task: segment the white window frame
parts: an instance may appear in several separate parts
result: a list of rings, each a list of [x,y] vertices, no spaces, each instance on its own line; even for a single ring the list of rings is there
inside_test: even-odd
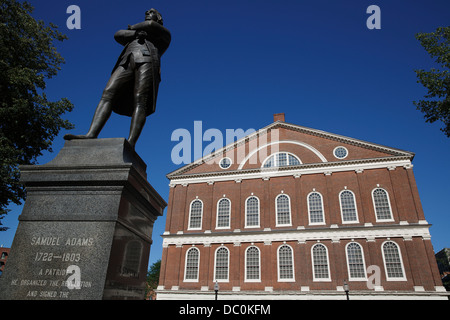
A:
[[[349,281],[367,281],[367,272],[364,254],[364,251],[362,245],[357,242],[354,241],[348,242],[345,247],[345,251],[347,264],[348,278]],[[351,276],[349,260],[348,253],[348,246],[352,244],[354,244],[358,245],[361,251],[362,261],[364,272],[365,277],[353,277]]]
[[[281,227],[292,226],[292,212],[291,201],[290,196],[284,193],[282,193],[278,195],[277,196],[275,199],[275,213],[276,211],[275,218],[275,223],[276,227]],[[286,196],[288,200],[289,218],[289,223],[281,224],[278,223],[278,198],[281,196]]]
[[[187,230],[201,230],[202,228],[203,218],[203,214],[204,206],[203,201],[197,198],[190,202],[189,209],[189,213],[188,226]],[[201,205],[202,205],[201,209],[200,220],[200,227],[191,227],[191,222],[192,204],[196,201],[200,201]]]
[[[374,210],[375,218],[376,218],[376,222],[390,222],[394,221],[393,212],[388,191],[386,189],[379,187],[377,187],[373,189],[371,193],[372,197],[372,202]],[[374,193],[377,189],[381,189],[382,190],[386,193],[387,201],[389,206],[390,214],[391,218],[387,219],[379,219],[377,215],[377,209],[376,209]]]
[[[261,209],[260,200],[257,196],[254,195],[248,196],[245,201],[245,228],[260,228],[261,222]],[[247,201],[252,197],[256,198],[258,201],[258,225],[254,225],[248,226],[247,215]]]
[[[216,282],[229,282],[230,264],[230,251],[227,247],[222,245],[223,246],[219,246],[215,251],[214,258],[214,277],[213,281]],[[217,254],[220,249],[226,249],[228,253],[227,260],[227,278],[225,279],[216,279],[216,275],[217,259]]]
[[[199,282],[199,278],[200,262],[200,257],[201,253],[199,249],[196,247],[191,247],[186,251],[185,258],[184,278],[183,282]],[[197,268],[197,272],[196,279],[186,279],[187,271],[187,265],[189,253],[189,252],[193,250],[196,250],[198,253]]]
[[[309,193],[306,198],[307,202],[308,214],[308,219],[309,225],[324,225],[326,224],[325,217],[324,205],[323,201],[323,197],[321,193],[316,191],[313,191]],[[321,204],[322,210],[322,216],[323,222],[311,222],[311,214],[310,205],[309,196],[315,193],[319,195],[320,195]]]
[[[245,262],[244,273],[244,282],[261,282],[261,251],[257,246],[254,245],[248,246],[245,251],[245,259],[244,264]],[[258,251],[258,260],[259,258],[258,265],[259,271],[258,275],[258,279],[247,279],[247,262],[248,250],[251,248],[256,248]]]
[[[381,248],[386,278],[386,281],[407,281],[404,265],[401,250],[399,245],[395,242],[391,240],[387,240],[382,243]],[[393,243],[397,248],[401,267],[403,276],[401,277],[389,277],[389,276],[386,263],[386,259],[384,249],[384,245],[389,242]]]
[[[337,159],[342,160],[346,158],[347,158],[347,157],[349,153],[347,148],[343,146],[338,146],[334,148],[333,151],[333,156]],[[346,155],[344,157],[340,157],[336,156],[336,154],[335,153],[338,148],[342,148],[346,150]]]
[[[225,170],[229,169],[232,165],[233,163],[231,158],[229,157],[226,157],[222,158],[219,162],[219,167],[224,170]],[[229,166],[225,168],[222,165],[222,161],[225,160],[229,160],[230,164]]]
[[[294,256],[294,251],[292,247],[289,245],[284,243],[280,245],[277,250],[277,268],[278,278],[278,282],[295,282],[295,275]],[[280,249],[285,246],[290,248],[291,252],[291,256],[292,274],[292,278],[287,278],[281,279],[280,260]]]
[[[225,197],[218,200],[216,206],[216,229],[230,229],[231,223],[231,206],[232,204],[230,199]],[[223,200],[227,200],[229,204],[228,219],[228,226],[218,226],[219,218],[219,203]]]
[[[352,224],[359,223],[359,217],[357,205],[356,196],[354,192],[348,189],[343,189],[339,194],[339,201],[341,214],[341,218],[342,224]],[[343,212],[342,201],[341,196],[343,192],[350,192],[353,196],[354,204],[355,208],[356,220],[354,221],[344,221],[344,216]]]
[[[328,248],[322,243],[315,243],[311,248],[311,255],[312,267],[313,281],[316,282],[330,282],[331,280],[330,266],[329,259]],[[328,278],[316,278],[314,267],[314,255],[313,253],[314,247],[319,246],[317,245],[322,245],[325,249],[327,262],[327,266]]]
[[[280,154],[284,153],[286,154],[287,164],[289,161],[289,155],[291,155],[296,158],[301,166],[302,162],[299,157],[294,154],[289,152],[281,151],[282,152],[277,152],[270,155],[263,161],[261,168],[269,169],[270,168],[275,168],[279,167],[276,158],[277,160],[277,155]],[[274,165],[266,168],[264,167],[266,163],[273,155],[274,159],[274,162],[273,160]],[[293,166],[289,164],[285,165],[287,166],[282,166],[284,167],[289,166]]]

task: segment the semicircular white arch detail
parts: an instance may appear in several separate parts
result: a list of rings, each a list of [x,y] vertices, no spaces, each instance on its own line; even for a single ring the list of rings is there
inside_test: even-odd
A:
[[[259,147],[250,153],[245,157],[241,163],[238,168],[238,170],[241,170],[245,164],[254,154],[258,152],[262,149],[269,146],[276,144],[282,144],[282,143],[299,145],[304,147],[311,151],[316,155],[319,157],[322,162],[328,162],[328,160],[316,149],[310,145],[302,142],[289,140],[284,140],[280,141],[277,141],[268,143]]]

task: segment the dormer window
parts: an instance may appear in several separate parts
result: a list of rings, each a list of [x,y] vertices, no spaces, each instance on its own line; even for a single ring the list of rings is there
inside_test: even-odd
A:
[[[300,165],[301,163],[300,159],[294,155],[290,153],[286,152],[280,152],[282,153],[277,153],[270,156],[265,160],[263,164],[263,168],[279,167],[286,166],[291,166]]]

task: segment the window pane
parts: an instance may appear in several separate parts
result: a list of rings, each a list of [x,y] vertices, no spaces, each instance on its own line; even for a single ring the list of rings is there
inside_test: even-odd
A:
[[[293,267],[293,257],[292,250],[289,246],[285,245],[284,245],[279,249],[278,253],[279,255],[278,259],[279,263],[279,275],[280,279],[292,279],[294,278]]]
[[[399,250],[396,244],[392,242],[387,242],[383,245],[383,249],[386,267],[387,275],[390,278],[401,278],[404,276],[402,266]]]
[[[347,254],[349,273],[351,278],[366,278],[365,267],[363,258],[362,254],[362,250],[359,244],[355,243],[350,243],[347,247]]]
[[[381,220],[384,219],[392,219],[392,215],[389,203],[388,196],[387,192],[383,189],[379,188],[380,189],[375,189],[373,192],[373,197],[377,219]]]
[[[277,166],[286,166],[287,164],[287,154],[285,153],[280,153],[276,155],[277,157]]]
[[[246,225],[249,226],[259,226],[259,202],[257,198],[255,197],[251,197],[247,200],[246,207],[246,218],[247,216]]]
[[[217,225],[217,227],[229,227],[230,225],[230,201],[227,199],[221,199],[218,204]]]
[[[295,157],[291,155],[289,155],[289,165],[291,166],[296,165],[300,165],[300,161]]]
[[[342,215],[343,221],[347,222],[352,221],[357,221],[356,207],[355,202],[354,196],[352,192],[346,190],[342,192],[340,196],[341,202]]]
[[[339,147],[335,149],[334,152],[335,157],[341,159],[345,158],[347,155],[347,150],[343,147]]]
[[[255,247],[250,247],[246,252],[246,279],[249,280],[259,280],[260,277],[259,272],[260,274],[259,257],[259,250]]]
[[[201,228],[202,208],[202,203],[200,200],[196,200],[192,202],[191,207],[190,217],[189,228]]]
[[[301,163],[299,159],[295,156],[286,152],[282,152],[271,156],[264,162],[264,168],[288,166],[300,165]]]
[[[290,209],[289,198],[285,195],[281,195],[277,197],[276,206],[277,204],[277,224],[290,224]]]
[[[274,166],[274,156],[272,156],[265,162],[264,166],[265,168],[269,168]]]
[[[186,257],[186,268],[185,279],[188,280],[198,280],[198,271],[199,257],[199,253],[198,249],[193,248],[195,249],[189,249],[189,250]]]
[[[231,166],[231,162],[229,158],[225,158],[221,159],[221,160],[219,164],[221,168],[226,169],[230,167]]]
[[[320,244],[318,244],[313,247],[313,261],[314,277],[318,279],[325,279],[329,278],[328,267],[327,251],[324,245]]]
[[[218,280],[228,280],[228,271],[229,265],[228,267],[229,256],[229,252],[227,248],[223,247],[217,250],[216,255],[216,262],[215,279]]]
[[[323,210],[322,205],[322,198],[320,194],[315,192],[316,193],[311,193],[308,198],[309,204],[309,210],[310,222],[313,223],[320,223],[324,222]]]

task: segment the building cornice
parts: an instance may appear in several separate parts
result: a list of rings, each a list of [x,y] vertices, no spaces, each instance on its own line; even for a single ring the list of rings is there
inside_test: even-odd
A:
[[[413,237],[421,237],[425,239],[430,239],[429,227],[431,226],[426,221],[422,221],[414,224],[406,224],[374,225],[370,224],[355,226],[343,226],[306,228],[282,230],[268,230],[248,231],[244,230],[224,232],[220,231],[200,233],[180,234],[163,234],[163,248],[171,245],[182,246],[182,245],[205,244],[246,243],[296,241],[301,244],[310,241],[332,240],[334,242],[346,239],[364,239],[368,241],[373,241],[377,238],[402,238],[409,241]]]
[[[396,167],[412,168],[410,157],[406,156],[397,156],[395,157],[389,157],[341,161],[333,162],[327,162],[304,164],[293,166],[270,168],[259,168],[229,171],[213,172],[179,175],[170,177],[170,185],[174,186],[178,184],[208,183],[222,181],[241,181],[247,179],[262,179],[266,180],[273,177],[291,176],[298,177],[307,174],[331,174],[334,172],[340,172],[349,171],[362,172],[365,170],[386,168],[393,171]]]

